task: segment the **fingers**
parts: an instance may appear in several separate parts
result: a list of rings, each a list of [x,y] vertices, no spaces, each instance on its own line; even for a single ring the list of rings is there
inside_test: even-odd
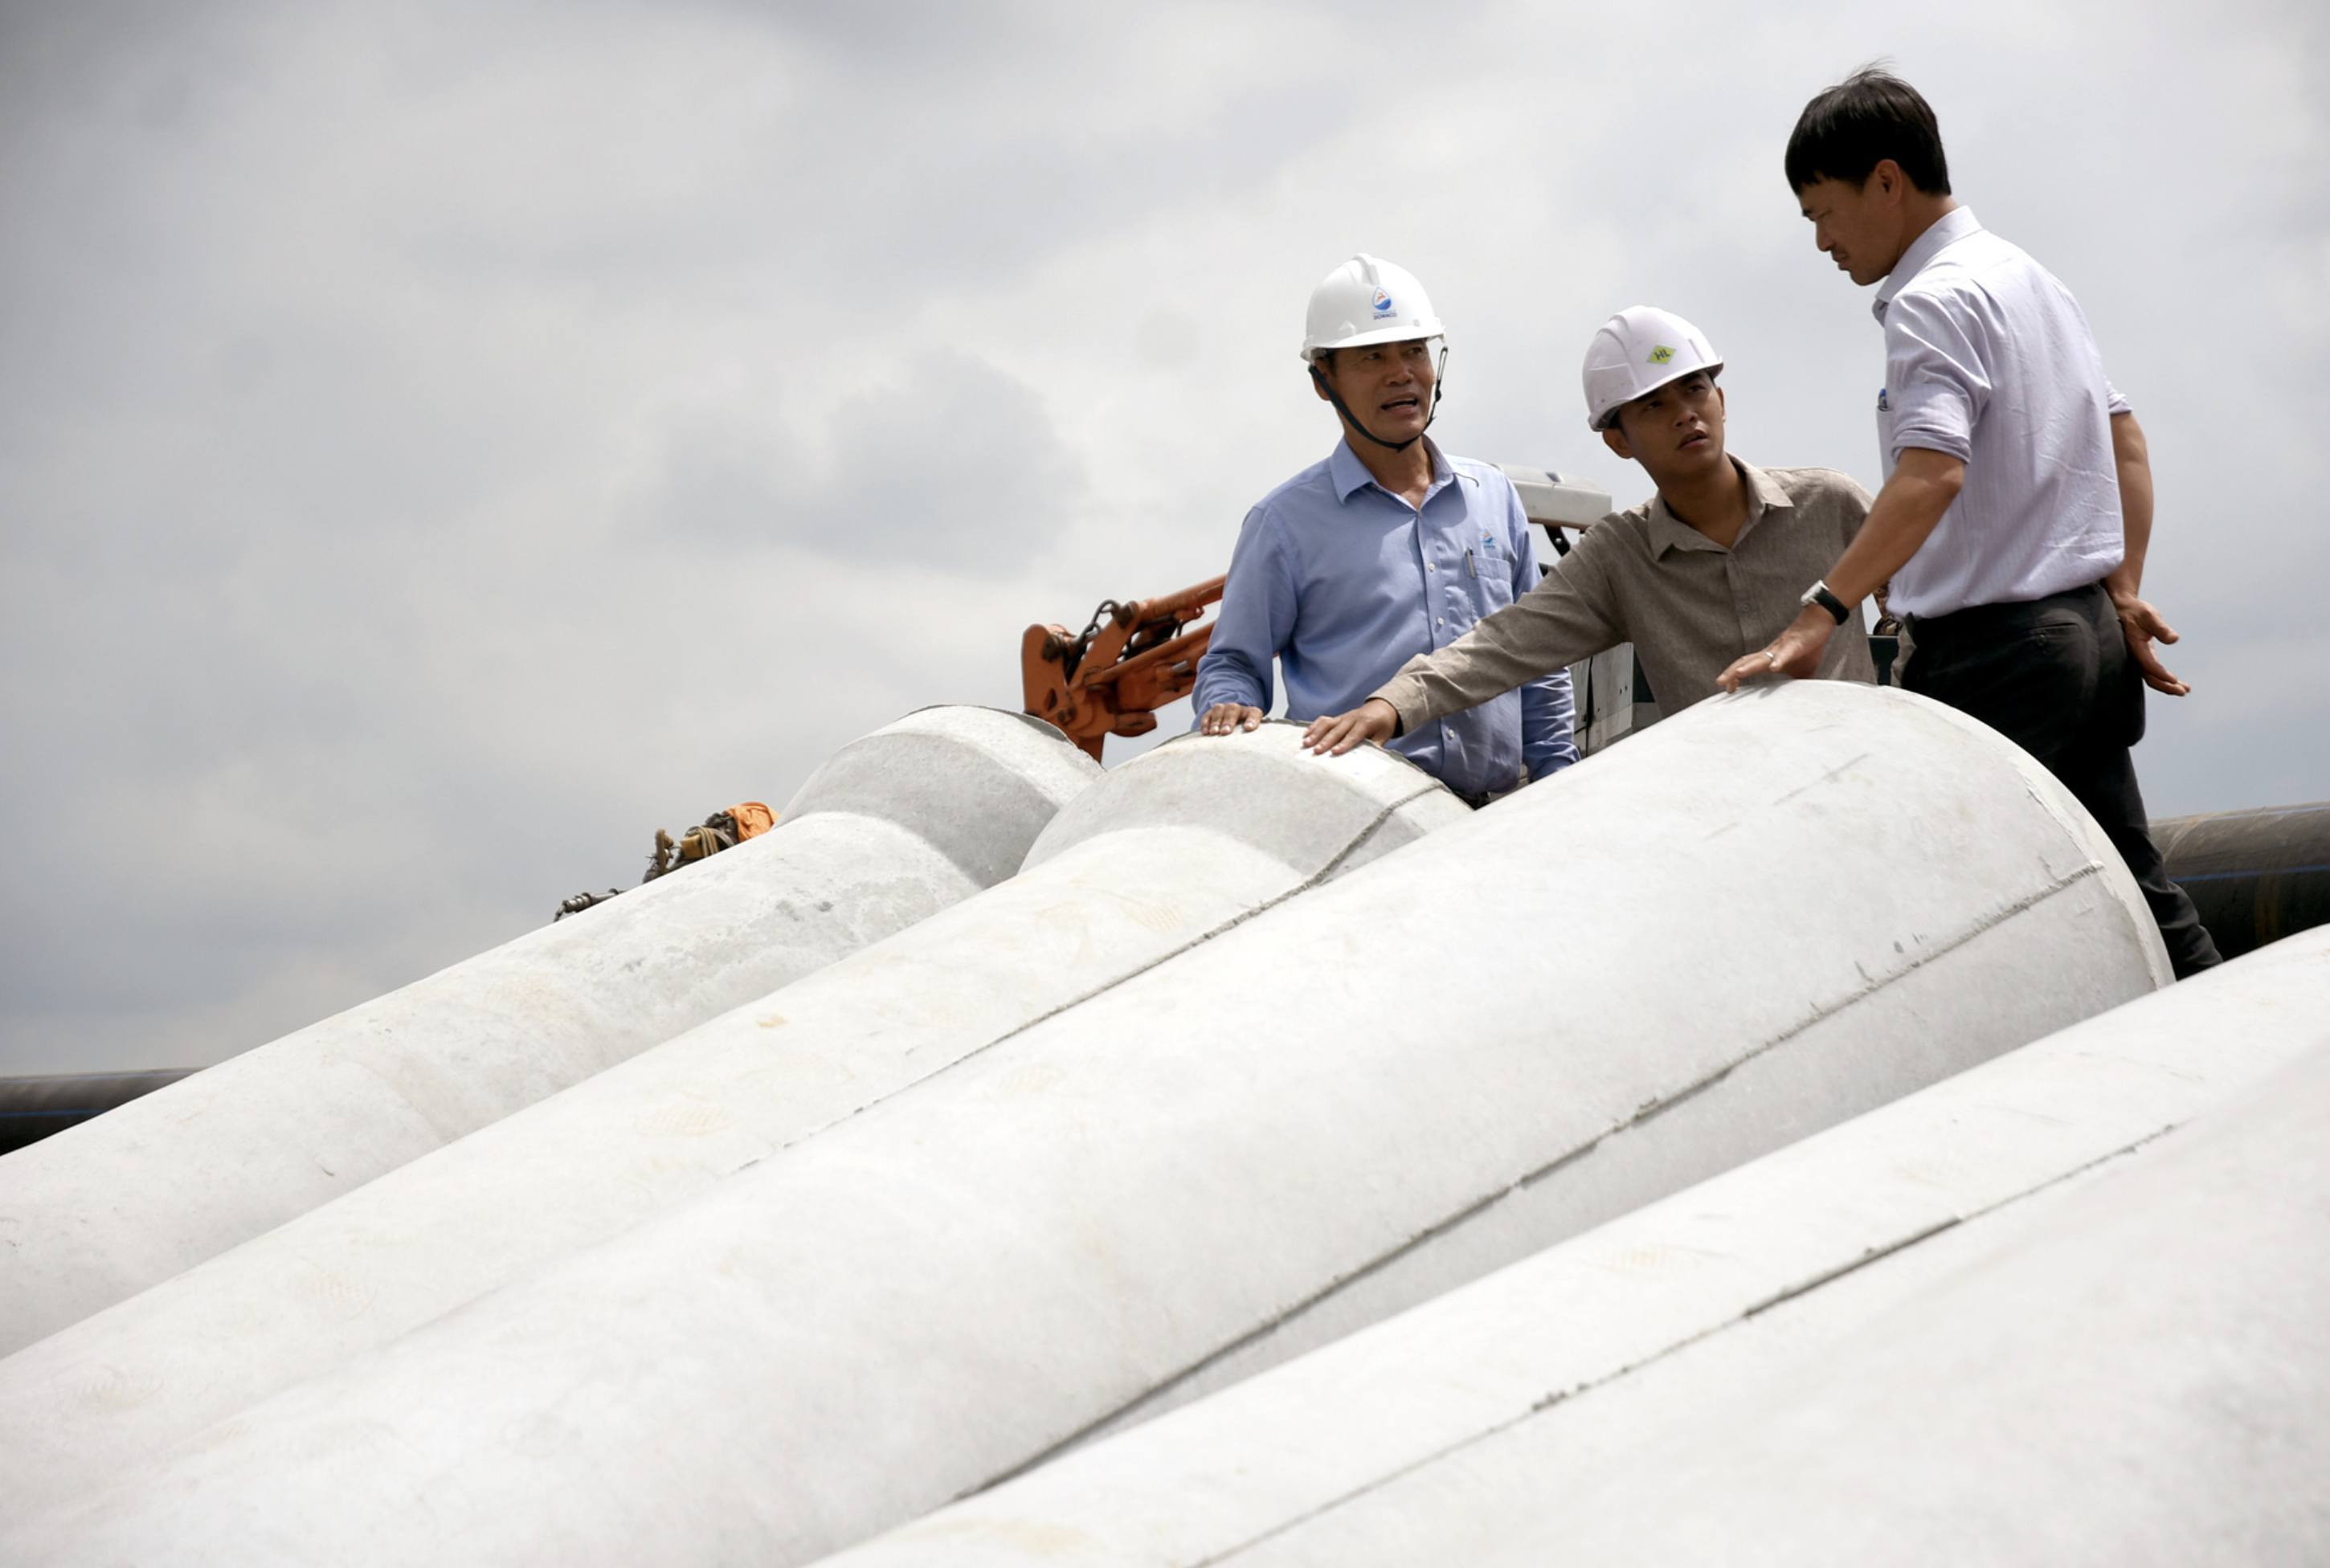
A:
[[[2179,635],[2166,623],[2155,607],[2141,600],[2130,600],[2119,603],[2115,607],[2125,630],[2132,643],[2140,637],[2173,645],[2180,640]]]
[[[1794,642],[1785,635],[1774,644],[1773,674],[1797,679],[1809,678],[1817,673],[1823,645]]]
[[[1372,698],[1361,707],[1339,715],[1326,715],[1313,721],[1304,733],[1302,743],[1307,750],[1340,757],[1369,741],[1382,741],[1391,738],[1397,723],[1396,712],[1387,704]]]
[[[2153,645],[2155,641],[2172,644],[2179,640],[2178,634],[2166,624],[2155,607],[2142,600],[2130,600],[2117,607],[2125,640],[2147,685],[2166,695],[2179,696],[2189,694],[2190,685],[2165,669]]]
[[[2130,652],[2136,661],[2143,677],[2148,686],[2167,695],[2182,696],[2189,694],[2191,687],[2166,669],[2151,646],[2149,638],[2139,641],[2132,638],[2129,642]]]
[[[1366,706],[1342,716],[1331,754],[1336,756],[1343,755],[1370,740],[1380,740],[1388,732],[1388,727],[1378,726]]]
[[[1719,676],[1719,683],[1726,692],[1736,692],[1745,680],[1785,672],[1785,656],[1778,645],[1748,654],[1735,661]]]
[[[1835,625],[1825,609],[1809,606],[1767,646],[1735,660],[1717,679],[1726,692],[1736,692],[1743,682],[1757,677],[1776,675],[1805,679],[1817,673],[1820,658]]]

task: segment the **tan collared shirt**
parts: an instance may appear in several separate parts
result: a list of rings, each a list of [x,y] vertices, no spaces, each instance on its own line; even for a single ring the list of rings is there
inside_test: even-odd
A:
[[[1662,496],[1587,528],[1569,553],[1537,586],[1445,647],[1411,659],[1375,694],[1397,710],[1404,731],[1474,704],[1621,643],[1632,642],[1662,712],[1669,713],[1718,693],[1717,676],[1733,661],[1768,644],[1799,612],[1803,592],[1827,571],[1861,528],[1871,498],[1848,476],[1823,468],[1759,469],[1733,458],[1748,485],[1749,514],[1732,548],[1723,548],[1673,515]],[[1876,675],[1858,613],[1830,638],[1816,675],[1873,684]]]

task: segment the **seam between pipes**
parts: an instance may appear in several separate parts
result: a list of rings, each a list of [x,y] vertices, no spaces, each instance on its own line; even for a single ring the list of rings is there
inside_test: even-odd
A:
[[[1024,1033],[1217,938],[1266,912],[1320,885],[1405,806],[1439,788],[1435,780],[1382,807],[1312,874],[1288,889],[1198,933],[1188,941],[1159,954],[1137,967],[1100,982],[1042,1013],[933,1067],[931,1072],[902,1084],[886,1095],[800,1133],[770,1152],[777,1153],[841,1125],[896,1097],[955,1069]],[[748,1168],[768,1157],[763,1155],[744,1162],[737,1169]]]
[[[1081,1427],[1033,1457],[957,1495],[963,1497],[1001,1483],[1039,1465],[1145,1404],[1151,1403],[1356,1284],[1379,1273],[1515,1194],[1592,1155],[1613,1138],[1644,1124],[1710,1090],[1737,1071],[1878,991],[1967,944],[1984,933],[2097,874],[2101,868],[2092,863],[1975,923],[1955,940],[1858,988],[1699,1081],[1644,1104],[1625,1119],[1422,1229],[1402,1242],[1193,1362],[1169,1379]]]
[[[1747,1324],[1768,1310],[1799,1299],[1965,1224],[1979,1221],[2134,1154],[2184,1124],[2172,1121],[2036,1184],[1967,1212],[1954,1214],[1868,1250],[1856,1258],[1785,1287],[1672,1344],[1566,1389],[1558,1390],[1532,1403],[1527,1410],[1491,1424],[1368,1480],[1265,1530],[1190,1562],[1186,1568],[1208,1568],[1322,1516],[1465,1450],[1474,1448],[1535,1419],[1538,1415]]]

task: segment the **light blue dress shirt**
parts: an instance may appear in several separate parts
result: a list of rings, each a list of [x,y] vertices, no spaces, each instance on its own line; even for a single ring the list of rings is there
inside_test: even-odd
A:
[[[1198,717],[1216,704],[1234,702],[1270,709],[1274,656],[1286,680],[1288,718],[1303,721],[1355,708],[1414,656],[1443,648],[1536,584],[1540,575],[1524,510],[1509,479],[1493,465],[1447,457],[1427,439],[1435,475],[1420,510],[1378,485],[1346,443],[1265,497],[1245,518],[1214,633],[1198,671],[1193,702]],[[1562,670],[1388,742],[1462,795],[1499,793],[1575,762],[1569,675]]]

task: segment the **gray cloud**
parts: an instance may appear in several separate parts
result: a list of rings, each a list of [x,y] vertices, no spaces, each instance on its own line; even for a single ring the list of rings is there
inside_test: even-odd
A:
[[[939,351],[915,355],[877,385],[836,397],[815,434],[790,428],[781,409],[728,405],[677,411],[667,417],[639,514],[654,531],[694,535],[727,552],[781,543],[878,571],[905,557],[932,567],[988,576],[1015,571],[1057,537],[1084,489],[1084,475],[1032,389],[975,357]],[[819,390],[813,369],[805,392],[813,399]]]

